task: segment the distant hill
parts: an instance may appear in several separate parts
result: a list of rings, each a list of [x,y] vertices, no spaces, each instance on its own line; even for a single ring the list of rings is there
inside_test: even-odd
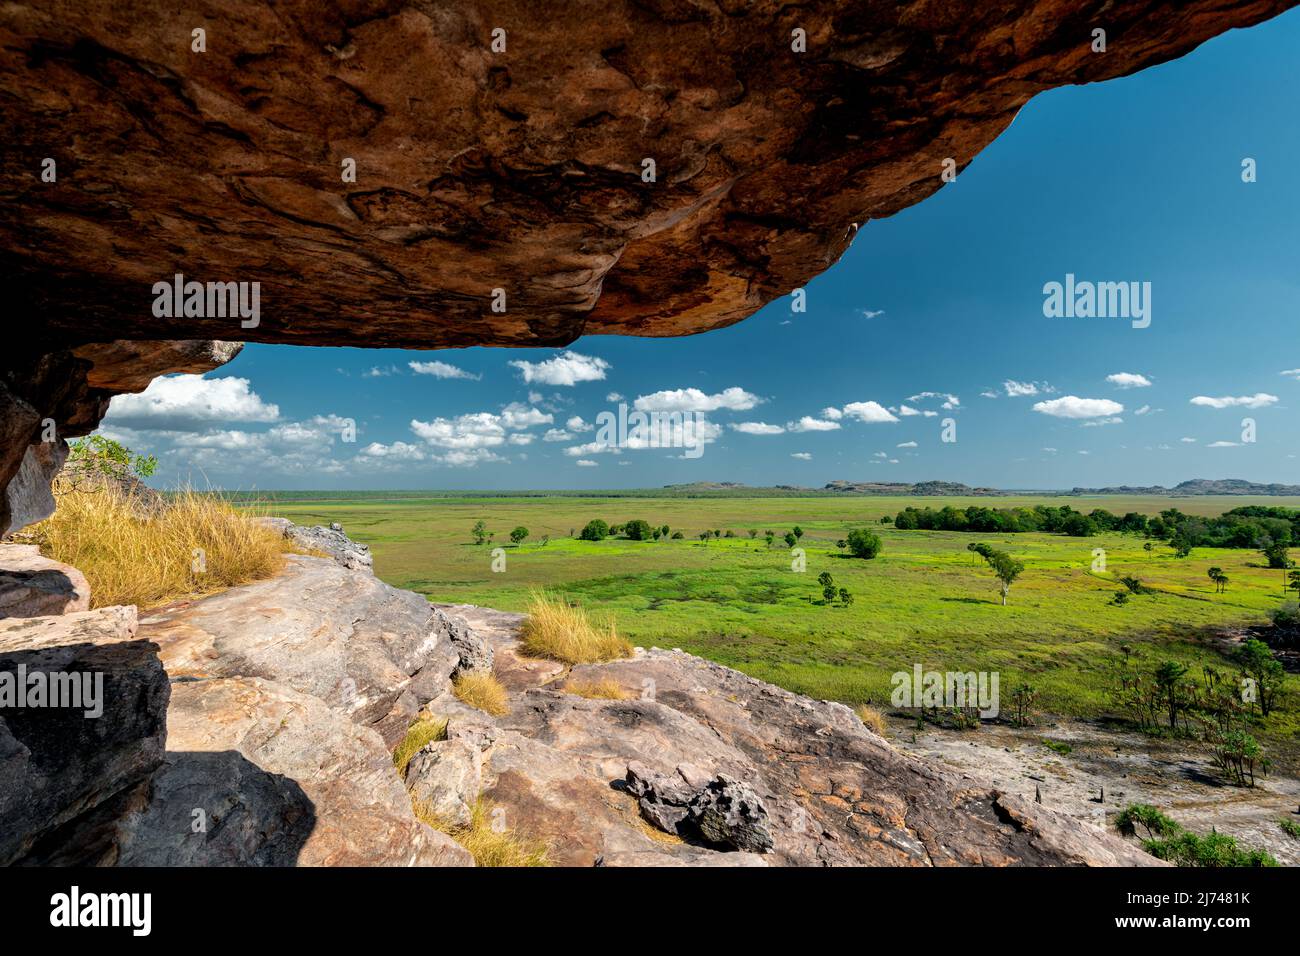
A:
[[[974,488],[961,483],[941,481],[926,481],[915,483],[885,482],[854,482],[842,480],[828,482],[824,487],[827,491],[864,495],[901,496],[1001,496],[1015,493],[996,489],[980,487]]]
[[[1075,488],[1069,494],[1108,495],[1112,494],[1174,496],[1229,495],[1282,496],[1300,496],[1300,484],[1259,483],[1238,479],[1194,479],[1180,483],[1171,489],[1160,486],[1120,486],[1095,489]]]

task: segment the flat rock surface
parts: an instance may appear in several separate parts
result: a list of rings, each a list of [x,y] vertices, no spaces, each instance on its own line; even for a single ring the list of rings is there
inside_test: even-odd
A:
[[[164,663],[172,677],[263,677],[319,698],[363,724],[376,726],[390,744],[400,739],[419,704],[441,692],[460,657],[447,636],[447,620],[418,594],[389,587],[367,571],[350,569],[328,559],[288,555],[284,572],[277,577],[236,588],[196,602],[170,606],[147,616],[141,622],[142,632],[157,643]]]
[[[1152,804],[1194,833],[1205,834],[1215,829],[1233,836],[1242,847],[1264,849],[1285,865],[1300,866],[1300,841],[1287,835],[1278,824],[1282,819],[1300,822],[1300,783],[1291,767],[1276,767],[1252,789],[1230,785],[1216,773],[1204,744],[1102,727],[1086,721],[1044,719],[1039,726],[1023,729],[991,724],[974,733],[931,729],[915,732],[910,722],[891,720],[896,747],[1031,801],[1037,789],[1046,807],[1113,832],[1113,818],[1129,803]],[[1058,753],[1043,745],[1044,738],[1071,746],[1068,754]]]

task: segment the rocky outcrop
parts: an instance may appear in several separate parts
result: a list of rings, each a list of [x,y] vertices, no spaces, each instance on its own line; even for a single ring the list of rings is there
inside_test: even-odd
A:
[[[0,255],[16,290],[12,303],[62,341],[237,338],[306,344],[421,347],[563,344],[585,333],[680,335],[731,324],[831,266],[867,221],[892,214],[939,190],[945,157],[963,169],[1033,95],[1053,87],[1117,77],[1179,56],[1227,29],[1256,23],[1291,7],[1291,0],[1191,0],[1175,5],[1133,0],[1041,0],[955,5],[877,0],[726,4],[614,0],[592,16],[520,0],[430,6],[394,0],[365,7],[297,0],[275,5],[235,0],[212,16],[153,30],[165,9],[150,2],[124,10],[106,0],[8,3],[0,20],[4,114],[13,156],[0,173]],[[239,316],[154,314],[152,285],[179,272],[199,281],[261,281],[261,322],[244,330]],[[494,287],[507,291],[506,312],[490,308]],[[41,180],[44,157],[56,160],[56,182]],[[1092,51],[1095,28],[1106,30],[1105,53]],[[196,52],[190,30],[205,29],[204,50]]]
[[[141,631],[159,646],[161,657],[172,679],[205,679],[248,676],[264,677],[293,690],[316,697],[359,724],[374,728],[390,746],[400,740],[422,703],[442,692],[451,673],[459,666],[462,651],[449,638],[456,625],[418,594],[389,587],[370,574],[322,558],[288,555],[284,572],[274,578],[229,590],[199,601],[170,606],[143,617]]]
[[[90,590],[84,575],[75,568],[41,556],[38,546],[0,542],[0,618],[23,618],[65,614],[89,610]]]
[[[373,558],[367,545],[352,540],[339,528],[319,526],[306,527],[298,525],[285,518],[267,517],[261,519],[262,523],[280,532],[297,549],[305,552],[328,555],[345,568],[373,573]]]
[[[482,749],[478,741],[461,739],[429,744],[415,755],[408,766],[405,779],[413,799],[427,807],[430,812],[456,826],[467,826],[471,820],[471,809],[482,789]]]
[[[154,376],[169,371],[205,372],[231,359],[243,347],[238,344],[206,341],[102,342],[73,349],[48,343],[40,334],[12,344],[0,358],[0,535],[47,518],[55,507],[50,485],[68,457],[67,439],[87,435],[99,425],[114,394],[143,390]]]
[[[630,659],[576,667],[526,657],[518,647],[520,616],[468,606],[439,608],[333,559],[292,554],[278,577],[163,609],[135,624],[134,608],[112,608],[0,624],[0,676],[22,663],[42,670],[105,671],[104,717],[0,709],[0,858],[2,862],[146,865],[465,865],[473,861],[455,841],[418,820],[412,802],[448,826],[466,826],[478,801],[486,799],[494,822],[547,846],[550,862],[565,865],[1139,865],[1154,860],[1127,843],[980,781],[897,752],[841,704],[811,700],[681,652],[639,649]],[[453,694],[453,674],[492,667],[508,690],[508,712],[497,718],[469,707]],[[414,755],[400,778],[390,753],[417,714],[447,720],[445,732]],[[573,692],[598,681],[625,689],[618,699],[588,699]]]
[[[154,777],[150,797],[122,813],[100,832],[100,858],[90,862],[124,865],[175,866],[269,865],[274,866],[472,866],[471,856],[450,838],[416,821],[385,744],[374,731],[360,726],[319,699],[271,681],[248,677],[175,681],[167,719],[167,754],[162,767]]]
[[[1117,838],[967,776],[903,755],[869,730],[843,705],[803,697],[678,651],[639,650],[633,659],[560,670],[522,668],[516,640],[521,616],[465,606],[447,607],[494,647],[498,670],[513,674],[510,713],[498,719],[467,708],[449,694],[431,701],[425,709],[449,716],[447,741],[472,741],[482,753],[482,791],[514,828],[550,842],[553,862],[573,865],[1150,865],[1154,858]],[[627,700],[590,700],[565,691],[568,681],[610,680],[626,689]]]
[[[154,645],[138,636],[135,607],[111,607],[98,610],[0,621],[0,865],[44,859],[104,807],[139,798],[163,758],[169,686]],[[65,695],[77,690],[79,696],[50,696],[57,684]],[[35,689],[44,685],[46,695],[38,700]]]
[[[151,0],[125,7],[105,0],[20,0],[0,6],[0,114],[7,136],[0,171],[0,265],[9,311],[22,316],[27,344],[0,357],[0,489],[10,484],[46,417],[57,423],[59,440],[93,429],[113,392],[139,390],[153,374],[211,367],[229,359],[231,339],[314,345],[434,347],[564,345],[585,334],[684,335],[733,324],[832,266],[862,227],[928,197],[999,134],[1033,95],[1053,87],[1117,77],[1179,56],[1227,29],[1255,24],[1292,6],[1295,0],[1022,0],[993,4],[828,0],[733,3],[613,0],[595,14],[557,11],[531,0],[429,4],[382,0],[364,5],[234,0],[191,23]],[[258,284],[259,309],[248,318],[203,297],[202,307],[156,308],[155,283],[206,282]],[[45,506],[9,506],[0,495],[0,532],[34,519]],[[1105,52],[1093,52],[1097,29],[1106,31]]]
[[[674,777],[664,776],[635,762],[629,765],[626,781],[629,790],[637,799],[643,817],[665,833],[692,837],[722,848],[765,853],[773,848],[768,814],[757,795],[745,784],[722,775],[701,783],[693,778],[699,773],[686,766],[677,767]]]

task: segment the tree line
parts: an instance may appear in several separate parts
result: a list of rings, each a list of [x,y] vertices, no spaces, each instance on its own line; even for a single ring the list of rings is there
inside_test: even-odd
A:
[[[930,530],[993,533],[1045,532],[1085,538],[1104,532],[1128,533],[1169,542],[1172,546],[1259,549],[1270,557],[1270,567],[1284,567],[1285,550],[1300,543],[1300,509],[1252,505],[1235,508],[1217,517],[1192,516],[1170,507],[1154,517],[1131,511],[1121,516],[1099,508],[1086,514],[1068,506],[1039,506],[998,509],[975,505],[963,509],[947,506],[940,509],[907,507],[891,520],[899,530]]]

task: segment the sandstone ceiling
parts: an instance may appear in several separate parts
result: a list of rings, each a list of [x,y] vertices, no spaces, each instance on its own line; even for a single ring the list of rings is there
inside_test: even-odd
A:
[[[1116,77],[1181,55],[1221,31],[1258,22],[1291,6],[1290,0],[998,0],[891,2],[880,0],[611,0],[563,3],[528,0],[388,0],[178,3],[155,0],[43,0],[0,7],[0,112],[5,130],[0,182],[0,266],[24,323],[50,346],[120,339],[222,339],[351,346],[560,345],[584,334],[682,335],[733,324],[834,264],[862,225],[916,203],[941,187],[944,159],[963,169],[1035,93],[1057,86]],[[157,318],[150,287],[178,272],[198,281],[260,281],[260,325],[246,329],[228,318]],[[55,159],[57,182],[40,179],[45,158]],[[1106,30],[1106,52],[1092,51],[1093,29]],[[205,52],[193,52],[192,29],[205,29]],[[506,312],[490,310],[497,288],[506,291]],[[792,50],[795,28],[806,31],[806,52]],[[643,160],[655,160],[655,182],[642,181]],[[356,182],[342,181],[345,159],[355,160]],[[505,51],[490,47],[497,27],[505,30]]]
[[[1277,15],[1297,0],[812,0],[797,5],[773,0],[281,0],[12,0],[0,6],[0,275],[8,315],[0,372],[0,532],[49,513],[48,480],[67,454],[64,439],[93,430],[114,393],[142,390],[154,374],[211,369],[237,352],[233,340],[319,345],[415,348],[564,345],[585,334],[685,335],[733,324],[832,266],[868,221],[895,213],[942,188],[945,162],[961,171],[1034,94],[1056,86],[1114,78],[1184,54],[1212,36]],[[259,283],[258,324],[227,316],[154,314],[154,284],[181,273],[189,281]],[[1105,52],[1094,50],[1094,30],[1105,30]]]

